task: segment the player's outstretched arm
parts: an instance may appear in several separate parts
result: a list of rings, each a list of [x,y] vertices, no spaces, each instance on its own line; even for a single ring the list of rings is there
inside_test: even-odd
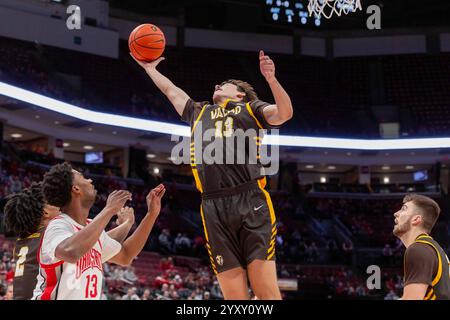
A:
[[[120,243],[124,241],[135,222],[134,210],[129,207],[123,207],[117,215],[118,216],[116,221],[117,227],[107,232],[108,236]]]
[[[131,199],[131,193],[124,190],[112,192],[109,196],[105,208],[84,228],[70,237],[62,241],[55,249],[55,256],[60,260],[71,263],[76,263],[81,258],[93,247],[100,237],[105,228],[113,216],[117,214],[127,201]]]
[[[289,96],[279,82],[275,76],[275,66],[274,62],[269,58],[271,57],[265,55],[262,49],[259,54],[260,65],[260,69],[261,73],[265,78],[271,89],[273,96],[275,100],[275,104],[267,106],[263,110],[264,118],[265,116],[267,122],[272,125],[280,125],[292,118],[293,114],[293,108],[291,100]]]
[[[148,208],[148,212],[135,231],[129,238],[125,240],[119,253],[108,261],[123,266],[129,265],[137,255],[141,252],[145,245],[156,220],[159,215],[161,208],[161,200],[165,193],[165,186],[161,184],[150,191],[146,198]]]
[[[150,62],[146,62],[140,61],[134,58],[134,56],[130,53],[133,59],[144,69],[155,84],[166,96],[175,108],[178,114],[181,116],[187,102],[190,98],[188,94],[178,87],[170,80],[158,71],[156,68],[159,63],[165,59],[164,57],[160,57],[160,58],[154,61]]]

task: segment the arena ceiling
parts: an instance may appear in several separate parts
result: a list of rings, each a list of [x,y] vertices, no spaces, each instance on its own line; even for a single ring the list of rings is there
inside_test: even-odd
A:
[[[192,0],[188,1],[180,0],[154,0],[150,2],[135,0],[122,1],[118,0],[109,0],[112,8],[118,8],[149,15],[173,17],[184,16],[185,25],[189,27],[208,28],[223,30],[280,33],[288,33],[297,28],[304,29],[316,29],[315,25],[290,25],[275,23],[267,19],[266,0]],[[364,8],[374,3],[382,8],[382,28],[400,28],[443,27],[450,26],[450,1],[446,0],[361,0]],[[363,12],[354,13],[347,16],[322,22],[321,30],[358,29],[365,28],[365,22],[368,16],[364,9]]]

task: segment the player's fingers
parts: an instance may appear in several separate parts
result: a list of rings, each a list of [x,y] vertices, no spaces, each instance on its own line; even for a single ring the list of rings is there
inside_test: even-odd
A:
[[[120,190],[121,195],[127,196],[131,196],[131,192],[130,192],[127,190]]]
[[[130,200],[131,198],[131,193],[128,192],[124,192],[120,194],[119,197],[122,201],[123,199]]]
[[[264,57],[264,51],[262,50],[259,51],[259,56],[260,58]]]
[[[158,191],[156,195],[158,196],[156,197],[160,197],[163,195],[160,195],[164,193],[166,189],[164,188],[162,188],[162,189]]]
[[[160,193],[158,197],[161,198],[163,197],[166,191],[166,189],[163,189],[161,193]]]

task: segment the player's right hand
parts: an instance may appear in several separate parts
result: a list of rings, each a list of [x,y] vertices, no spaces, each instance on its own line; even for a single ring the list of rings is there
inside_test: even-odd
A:
[[[160,184],[149,192],[146,198],[146,200],[148,208],[148,214],[150,214],[158,216],[160,212],[161,208],[161,200],[164,195],[166,190],[164,185]]]
[[[111,209],[115,216],[124,206],[127,201],[132,199],[132,196],[130,192],[126,190],[114,190],[108,197],[105,208]]]
[[[129,223],[129,224],[133,225],[135,221],[134,209],[126,206],[126,207],[121,208],[120,212],[117,215],[116,225],[121,225],[125,223]]]
[[[141,61],[135,58],[130,52],[131,57],[142,67],[147,71],[152,69],[156,69],[157,65],[162,61],[166,59],[163,57],[161,57],[156,60],[151,62]]]

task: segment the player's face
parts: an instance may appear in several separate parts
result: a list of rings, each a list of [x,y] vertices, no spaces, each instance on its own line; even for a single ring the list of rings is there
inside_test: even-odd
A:
[[[91,179],[86,179],[83,175],[83,174],[75,170],[73,170],[74,180],[74,186],[77,187],[81,196],[81,201],[87,205],[92,205],[95,201],[97,193],[97,191],[94,186]]]
[[[227,99],[239,100],[240,102],[245,95],[243,92],[239,91],[237,86],[231,83],[222,83],[221,85],[217,85],[215,86],[215,90],[213,96],[213,102],[216,103],[223,101]]]
[[[413,202],[407,202],[402,205],[401,209],[394,214],[394,225],[393,234],[398,237],[399,237],[408,232],[412,227],[412,220],[416,213],[416,208]]]

